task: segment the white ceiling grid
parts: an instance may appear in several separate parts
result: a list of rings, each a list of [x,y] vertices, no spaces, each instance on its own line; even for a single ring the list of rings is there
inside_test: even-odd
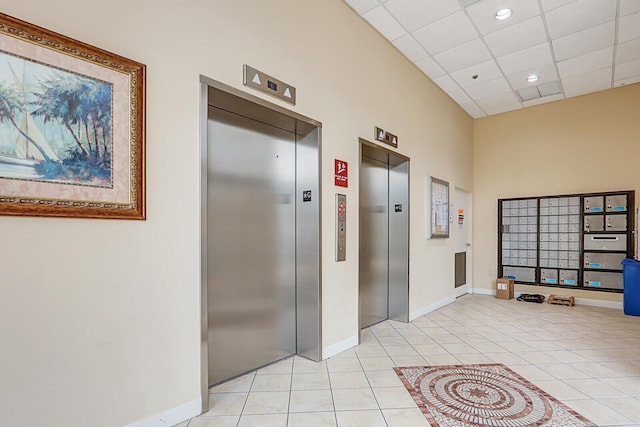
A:
[[[640,82],[640,0],[344,0],[473,117],[477,118],[629,84]],[[512,16],[503,21],[495,19],[495,13],[502,8],[512,8]],[[534,74],[540,78],[531,84],[526,78]]]

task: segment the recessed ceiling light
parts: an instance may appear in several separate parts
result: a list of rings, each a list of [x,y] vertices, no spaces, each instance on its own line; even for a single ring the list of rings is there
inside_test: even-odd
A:
[[[527,82],[531,83],[535,82],[539,80],[539,76],[537,74],[533,74],[531,75],[530,75],[526,78]]]
[[[495,15],[495,19],[502,20],[504,20],[508,18],[512,15],[512,10],[508,8],[505,8],[498,10]]]

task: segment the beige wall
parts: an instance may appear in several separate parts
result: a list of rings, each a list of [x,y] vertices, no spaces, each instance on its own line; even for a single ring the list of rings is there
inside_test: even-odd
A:
[[[640,189],[640,145],[639,141],[640,129],[640,83],[628,86],[481,119],[474,122],[474,247],[474,285],[479,288],[493,289],[497,271],[497,199],[502,198],[550,195]],[[622,301],[621,295],[601,292],[573,291],[575,297],[617,301]],[[542,293],[555,293],[553,288],[516,285],[516,291]]]
[[[118,427],[199,399],[199,74],[242,89],[242,64],[247,63],[296,86],[298,103],[292,110],[323,122],[323,335],[325,349],[341,347],[357,337],[358,279],[357,247],[358,137],[371,138],[376,124],[399,135],[399,152],[411,158],[411,312],[418,312],[453,297],[453,239],[430,241],[425,238],[425,180],[430,174],[449,181],[452,186],[472,190],[472,120],[453,102],[340,0],[273,0],[268,2],[245,0],[202,0],[171,2],[116,0],[98,3],[75,0],[0,0],[0,11],[147,64],[147,218],[146,222],[14,217],[0,217],[0,234],[4,242],[0,265],[0,425],[58,426],[81,425]],[[334,263],[333,158],[350,162],[347,262]]]

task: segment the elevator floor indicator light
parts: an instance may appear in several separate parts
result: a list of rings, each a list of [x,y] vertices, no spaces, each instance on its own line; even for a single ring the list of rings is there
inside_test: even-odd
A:
[[[374,136],[376,140],[392,146],[397,148],[398,144],[398,137],[395,135],[388,132],[383,129],[376,126],[374,130]]]
[[[243,68],[243,81],[244,85],[278,98],[294,105],[296,104],[296,88],[280,80],[260,71],[245,64]]]

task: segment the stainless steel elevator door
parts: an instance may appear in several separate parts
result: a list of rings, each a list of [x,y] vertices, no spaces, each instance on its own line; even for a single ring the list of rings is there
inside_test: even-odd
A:
[[[296,246],[295,187],[295,135],[290,132],[210,106],[208,118],[207,220],[208,224],[207,248],[209,375],[209,384],[215,384],[293,354],[296,350],[296,279],[295,250]]]
[[[363,156],[361,161],[360,178],[360,236],[359,265],[360,327],[365,328],[388,318],[389,268],[389,215],[388,211],[389,201],[388,191],[389,187],[389,179],[388,164]]]
[[[409,317],[409,161],[389,154],[389,318],[398,321],[409,322]]]

